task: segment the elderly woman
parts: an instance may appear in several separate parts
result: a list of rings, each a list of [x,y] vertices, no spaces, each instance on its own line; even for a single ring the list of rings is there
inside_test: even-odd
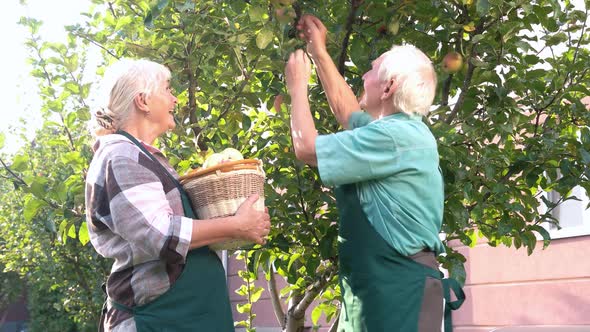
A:
[[[170,88],[170,72],[165,66],[146,60],[122,60],[107,70],[99,91],[97,101],[100,106],[94,115],[94,127],[98,139],[94,146],[95,155],[89,167],[86,183],[86,211],[91,242],[98,253],[114,261],[106,286],[108,298],[101,317],[101,331],[234,331],[233,322],[223,266],[215,253],[207,245],[232,238],[240,238],[263,244],[270,227],[269,214],[255,210],[252,205],[258,197],[252,196],[243,203],[234,216],[213,220],[197,220],[193,212],[186,194],[177,180],[178,176],[161,152],[151,144],[161,135],[176,126],[173,115],[177,101]]]

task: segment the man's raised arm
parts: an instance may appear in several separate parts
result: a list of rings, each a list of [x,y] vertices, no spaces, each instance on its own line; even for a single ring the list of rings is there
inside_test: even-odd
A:
[[[327,31],[324,25],[317,17],[310,15],[304,15],[300,20],[297,27],[300,32],[299,36],[307,42],[307,50],[314,62],[323,88],[326,94],[328,102],[334,115],[342,127],[348,129],[348,122],[351,113],[360,110],[358,101],[352,90],[338,71],[326,48],[326,37]]]

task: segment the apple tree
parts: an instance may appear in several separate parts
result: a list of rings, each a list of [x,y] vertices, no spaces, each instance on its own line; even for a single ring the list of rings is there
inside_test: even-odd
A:
[[[45,44],[34,35],[39,23],[33,20],[23,21],[31,28],[32,74],[39,78],[45,122],[33,140],[13,156],[3,156],[3,189],[0,207],[0,223],[15,227],[2,227],[0,262],[26,280],[28,288],[52,294],[45,303],[33,301],[33,307],[57,311],[70,324],[79,328],[95,324],[99,294],[96,287],[108,271],[108,262],[96,257],[85,238],[81,191],[85,169],[91,157],[89,135],[84,126],[89,117],[86,101],[90,84],[83,79],[87,51],[100,51],[99,75],[105,65],[124,57],[144,57],[167,65],[173,73],[172,85],[178,96],[177,128],[158,142],[180,174],[202,163],[205,157],[230,146],[241,151],[245,157],[262,159],[267,176],[266,202],[274,225],[267,246],[235,253],[248,267],[241,273],[246,285],[237,291],[249,300],[237,309],[249,317],[237,324],[253,330],[256,323],[252,306],[262,292],[252,281],[264,270],[279,325],[286,331],[300,331],[309,313],[315,325],[329,326],[338,315],[337,256],[338,217],[332,191],[321,183],[316,170],[294,160],[289,131],[289,103],[282,74],[288,53],[305,46],[297,37],[294,22],[305,12],[321,17],[330,32],[327,49],[355,92],[361,92],[362,76],[375,58],[395,44],[412,43],[424,51],[434,62],[439,82],[433,111],[425,120],[438,140],[445,185],[445,208],[443,229],[447,242],[457,240],[472,246],[485,236],[489,244],[522,247],[532,254],[540,236],[544,247],[551,241],[543,225],[558,222],[550,211],[564,201],[574,186],[590,189],[588,181],[590,156],[589,114],[580,100],[588,94],[588,9],[558,0],[522,1],[478,0],[423,1],[401,0],[300,1],[288,0],[205,0],[109,1],[95,0],[84,24],[69,27],[69,44]],[[310,101],[317,127],[321,134],[338,130],[316,76],[312,78]],[[448,246],[447,254],[439,259],[452,276],[464,281],[463,257]],[[562,198],[551,202],[544,193],[558,192]],[[276,281],[280,276],[288,282],[284,289],[278,289]],[[28,254],[18,254],[24,245]]]

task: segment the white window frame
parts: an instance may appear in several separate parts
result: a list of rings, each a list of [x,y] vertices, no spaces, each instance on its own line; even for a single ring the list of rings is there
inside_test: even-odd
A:
[[[568,197],[574,196],[581,200],[567,200],[559,204],[551,213],[559,222],[560,229],[556,226],[551,224],[545,223],[543,228],[547,229],[552,239],[566,238],[590,235],[590,209],[586,209],[590,200],[585,190],[580,186],[576,186],[572,190]],[[555,192],[551,192],[546,194],[549,201],[557,202],[561,196]]]
[[[567,197],[575,196],[578,200],[574,199],[566,200],[561,203],[551,211],[552,216],[559,221],[560,228],[552,224],[544,223],[543,226],[549,233],[552,239],[566,238],[590,235],[590,209],[586,209],[589,205],[590,201],[589,195],[584,188],[580,186],[575,186]],[[544,193],[545,197],[552,202],[558,202],[561,197],[560,193],[554,192]],[[547,207],[542,203],[543,212],[547,211]],[[581,133],[578,129],[578,140],[581,140]],[[586,107],[590,110],[590,106]]]

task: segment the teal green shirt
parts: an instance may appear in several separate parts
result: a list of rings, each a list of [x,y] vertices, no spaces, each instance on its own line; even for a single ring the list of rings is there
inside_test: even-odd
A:
[[[439,158],[436,141],[429,129],[421,120],[421,116],[398,113],[375,120],[365,112],[354,112],[349,120],[351,130],[325,135],[318,136],[315,142],[319,173],[325,185],[357,184],[359,200],[368,220],[385,241],[401,254],[408,256],[427,248],[439,254],[445,251],[439,237],[443,214],[444,196],[443,180],[439,167]]]

